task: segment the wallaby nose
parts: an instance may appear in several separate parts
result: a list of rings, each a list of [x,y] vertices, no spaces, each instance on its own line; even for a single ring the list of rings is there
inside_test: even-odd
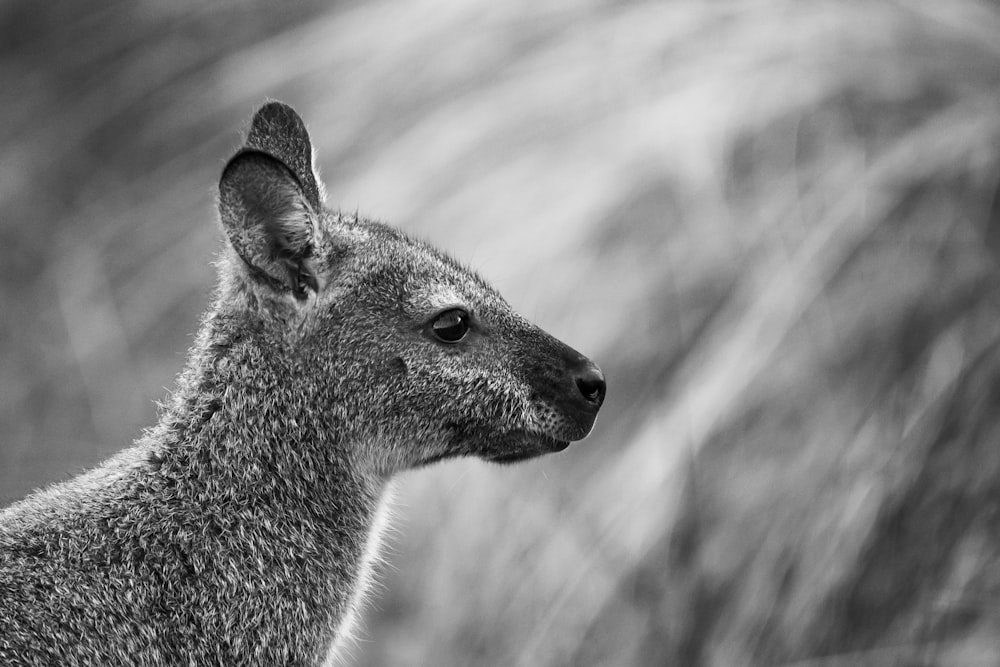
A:
[[[574,381],[580,393],[586,401],[598,408],[602,405],[606,392],[606,384],[604,376],[602,372],[598,366],[592,362],[588,361],[584,367],[575,373]]]

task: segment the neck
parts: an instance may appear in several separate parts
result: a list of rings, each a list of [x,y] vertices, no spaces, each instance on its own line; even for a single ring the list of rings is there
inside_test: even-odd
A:
[[[310,662],[321,658],[344,632],[367,580],[384,480],[365,471],[358,459],[359,447],[337,426],[336,405],[318,405],[309,383],[268,346],[260,343],[241,325],[239,339],[211,330],[200,336],[191,363],[158,426],[144,439],[161,485],[162,516],[176,524],[170,547],[181,553],[187,571],[176,590],[185,599],[177,600],[204,632],[219,637],[239,631],[252,648],[281,663],[294,657]]]

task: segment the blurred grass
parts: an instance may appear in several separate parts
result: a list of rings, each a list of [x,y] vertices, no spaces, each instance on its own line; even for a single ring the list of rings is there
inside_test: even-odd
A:
[[[1000,153],[1000,11],[995,2],[677,1],[621,3],[175,3],[4,3],[0,11],[0,359],[0,499],[6,502],[103,458],[136,436],[179,368],[214,278],[209,264],[219,243],[211,201],[216,177],[253,107],[268,96],[291,102],[310,123],[332,204],[392,221],[480,267],[517,308],[600,363],[609,377],[610,396],[594,436],[564,454],[509,469],[463,460],[405,476],[397,485],[397,535],[364,635],[352,651],[356,665],[990,665],[1000,663],[1000,572],[996,260]]]

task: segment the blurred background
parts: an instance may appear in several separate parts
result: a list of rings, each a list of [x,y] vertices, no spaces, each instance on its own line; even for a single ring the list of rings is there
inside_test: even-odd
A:
[[[464,459],[403,476],[397,483],[395,527],[378,587],[346,665],[488,665],[1000,665],[1000,372],[997,252],[1000,247],[1000,2],[982,0],[517,2],[325,2],[81,0],[59,3],[4,0],[0,13],[0,503],[102,461],[148,426],[180,367],[214,283],[213,258],[221,243],[213,202],[217,178],[255,107],[270,97],[292,103],[309,123],[332,206],[387,220],[476,266],[524,314],[600,363],[609,379],[609,397],[594,435],[561,454],[510,468]]]

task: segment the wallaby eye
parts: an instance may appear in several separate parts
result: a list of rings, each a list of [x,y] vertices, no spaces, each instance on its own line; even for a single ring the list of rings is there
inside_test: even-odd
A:
[[[431,324],[431,329],[435,337],[442,342],[451,343],[456,343],[462,340],[466,335],[469,329],[470,315],[465,311],[457,308],[444,311],[435,317]]]

